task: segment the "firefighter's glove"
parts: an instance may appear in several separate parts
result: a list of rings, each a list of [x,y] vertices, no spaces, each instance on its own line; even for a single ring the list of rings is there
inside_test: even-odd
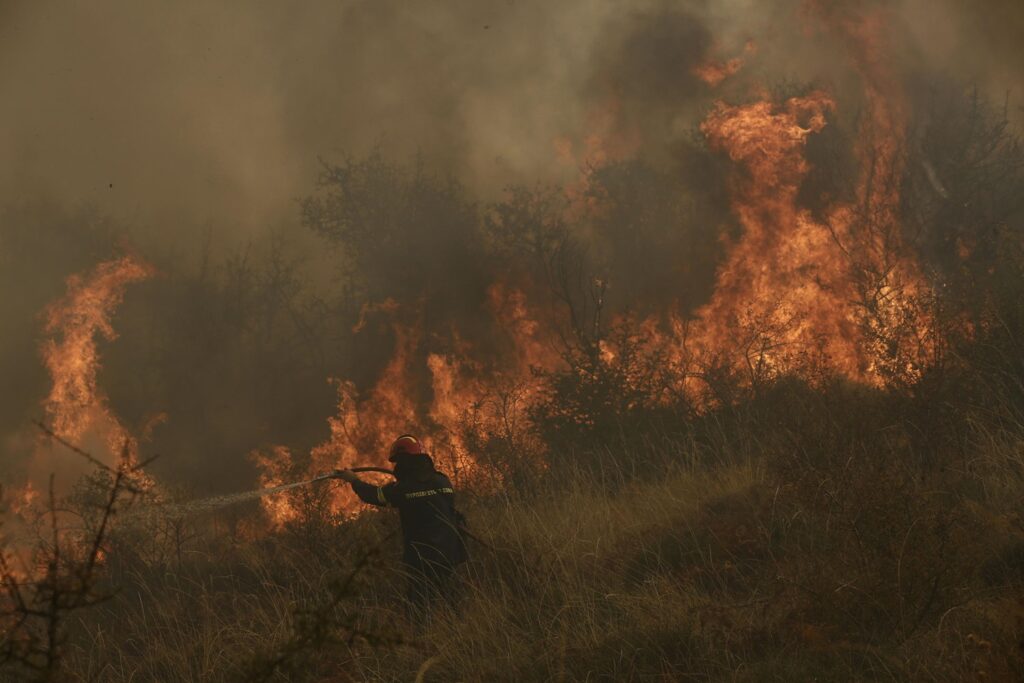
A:
[[[332,476],[335,478],[341,479],[347,482],[352,483],[359,481],[358,476],[350,470],[346,469],[338,469],[333,472]]]

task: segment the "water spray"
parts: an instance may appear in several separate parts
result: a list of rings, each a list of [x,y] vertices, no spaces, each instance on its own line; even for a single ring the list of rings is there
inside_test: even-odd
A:
[[[211,497],[184,503],[173,503],[152,505],[131,511],[122,516],[122,521],[131,521],[159,514],[179,518],[188,515],[204,512],[279,493],[331,479],[339,479],[341,470],[334,470],[308,480],[299,481],[261,489]],[[369,466],[349,468],[353,473],[374,472],[394,476],[394,472],[386,468]]]

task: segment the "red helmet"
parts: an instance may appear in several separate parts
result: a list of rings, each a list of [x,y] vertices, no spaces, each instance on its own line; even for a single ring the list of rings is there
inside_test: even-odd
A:
[[[397,457],[401,455],[426,455],[422,445],[417,438],[409,434],[404,434],[397,438],[390,449],[389,462],[395,462]]]

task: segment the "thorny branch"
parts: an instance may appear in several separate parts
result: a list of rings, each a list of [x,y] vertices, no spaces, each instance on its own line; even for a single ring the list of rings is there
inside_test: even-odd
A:
[[[0,545],[0,672],[19,674],[23,679],[41,682],[59,680],[68,618],[71,613],[97,604],[112,596],[99,589],[102,559],[111,521],[126,496],[133,497],[141,492],[131,481],[131,476],[145,465],[130,463],[128,442],[122,448],[120,464],[115,468],[106,465],[87,452],[61,438],[43,423],[36,420],[35,425],[43,432],[112,477],[96,528],[86,537],[69,541],[62,532],[53,474],[50,478],[47,516],[50,520],[50,542],[41,542],[34,548],[11,548]],[[22,563],[24,568],[20,570],[11,563],[11,553],[27,555],[30,559]]]

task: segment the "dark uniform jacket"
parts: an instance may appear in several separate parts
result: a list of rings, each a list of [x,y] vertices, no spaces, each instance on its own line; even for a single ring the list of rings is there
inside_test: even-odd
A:
[[[396,482],[379,487],[361,482],[352,483],[353,489],[360,499],[372,505],[394,507],[398,509],[403,537],[403,561],[414,568],[423,569],[432,565],[438,568],[450,568],[466,560],[466,552],[460,528],[462,520],[454,505],[454,491],[449,477],[435,470],[429,455],[401,457],[395,467]]]

